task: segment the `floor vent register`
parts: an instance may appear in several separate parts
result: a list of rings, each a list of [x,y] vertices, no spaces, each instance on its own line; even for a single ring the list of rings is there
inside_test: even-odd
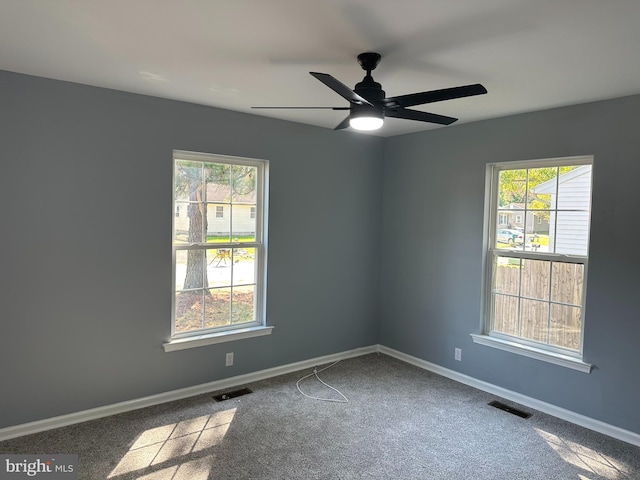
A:
[[[242,388],[242,389],[231,391],[216,395],[212,397],[216,402],[220,402],[241,396],[252,393],[252,390],[248,388]]]
[[[525,419],[531,417],[531,414],[518,409],[507,405],[498,401],[493,401],[488,404],[489,405],[507,412]]]

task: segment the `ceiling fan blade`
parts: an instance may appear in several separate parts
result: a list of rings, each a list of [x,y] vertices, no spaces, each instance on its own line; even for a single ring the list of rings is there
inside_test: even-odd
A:
[[[331,107],[309,106],[252,106],[251,109],[319,109],[342,110],[349,110],[351,107]]]
[[[350,121],[350,116],[347,116],[339,125],[334,128],[334,130],[337,130],[344,129],[350,126],[349,119]]]
[[[330,75],[316,72],[308,72],[313,76],[347,100],[352,103],[374,106],[369,101],[356,93],[347,86]]]
[[[387,98],[384,101],[386,107],[406,107],[423,104],[477,95],[486,94],[487,92],[486,88],[480,84],[469,85],[430,91],[411,94]]]
[[[395,110],[385,109],[385,116],[390,117],[406,119],[438,124],[445,125],[451,124],[458,120],[457,118],[439,115],[426,112],[400,108]]]

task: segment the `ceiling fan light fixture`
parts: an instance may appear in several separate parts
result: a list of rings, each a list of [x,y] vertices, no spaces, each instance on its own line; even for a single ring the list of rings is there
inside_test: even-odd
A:
[[[384,114],[382,108],[371,105],[352,105],[350,111],[349,124],[353,129],[363,131],[370,131],[379,129],[384,124]]]
[[[357,130],[365,131],[369,131],[376,130],[382,127],[384,122],[382,118],[375,116],[360,116],[350,118],[349,123],[351,127]]]

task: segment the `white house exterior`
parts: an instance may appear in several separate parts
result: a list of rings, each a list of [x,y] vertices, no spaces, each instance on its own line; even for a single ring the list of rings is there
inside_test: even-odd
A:
[[[518,203],[512,203],[498,209],[498,228],[507,229],[518,229],[530,233],[538,233],[547,234],[549,230],[549,221],[541,215],[536,215],[534,211],[528,210],[525,216],[525,211],[524,204]]]
[[[235,236],[255,235],[256,229],[256,213],[255,190],[246,195],[235,195],[232,202],[230,194],[230,186],[224,185],[209,183],[206,191],[207,235],[223,236],[231,234]],[[176,232],[187,234],[189,229],[188,202],[176,202],[174,223]]]
[[[538,185],[532,189],[535,194],[551,194],[551,207],[549,227],[549,251],[558,253],[580,255],[587,255],[591,196],[591,179],[592,165],[583,165],[560,176]]]

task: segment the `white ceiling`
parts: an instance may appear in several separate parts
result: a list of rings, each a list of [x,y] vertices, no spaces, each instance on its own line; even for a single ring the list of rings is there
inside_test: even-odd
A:
[[[554,107],[640,93],[640,0],[33,0],[0,0],[0,69],[252,113],[331,128],[342,121],[346,112],[326,110],[251,110],[250,106],[347,106],[347,102],[309,74],[309,70],[327,73],[353,88],[364,76],[355,56],[364,51],[376,51],[384,56],[373,76],[391,96],[482,82],[490,93],[413,108],[460,118],[459,123]],[[400,119],[387,119],[378,135],[386,136],[444,127]]]

